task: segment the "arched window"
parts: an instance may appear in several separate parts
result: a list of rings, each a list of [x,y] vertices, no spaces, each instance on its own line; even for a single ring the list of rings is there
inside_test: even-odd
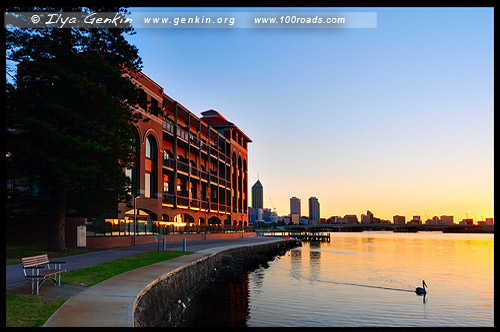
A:
[[[170,150],[166,149],[165,148],[163,155],[163,165],[166,166],[173,168],[174,166],[175,161],[174,160],[173,154]]]
[[[154,135],[150,135],[146,138],[145,159],[145,197],[152,198],[156,197],[156,159],[157,151],[156,142],[153,136]]]
[[[173,159],[173,154],[170,150],[166,149],[164,151],[164,160],[168,160]]]
[[[155,141],[153,135],[149,135],[146,140],[146,145],[145,156],[153,160],[155,159]]]

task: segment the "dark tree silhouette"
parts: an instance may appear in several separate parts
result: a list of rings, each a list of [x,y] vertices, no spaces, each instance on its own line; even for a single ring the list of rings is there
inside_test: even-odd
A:
[[[123,74],[125,69],[139,72],[142,63],[136,47],[128,43],[123,35],[135,33],[132,28],[67,28],[25,29],[8,27],[6,31],[6,57],[17,65],[14,83],[7,83],[6,127],[7,147],[10,157],[11,172],[37,181],[37,186],[49,196],[47,208],[50,213],[47,250],[66,251],[64,237],[65,217],[68,205],[98,209],[116,209],[118,200],[128,202],[131,185],[123,170],[133,162],[131,124],[139,119],[132,109],[138,99],[138,89]],[[7,8],[7,12],[108,12],[129,13],[125,8],[78,8]]]

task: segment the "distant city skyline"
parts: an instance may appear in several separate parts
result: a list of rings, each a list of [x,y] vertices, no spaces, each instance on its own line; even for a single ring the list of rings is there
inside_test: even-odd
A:
[[[297,13],[321,11],[344,12],[376,12],[377,28],[359,29],[258,29],[251,28],[199,29],[186,28],[168,29],[141,28],[127,40],[138,47],[145,73],[165,88],[166,92],[196,114],[213,108],[235,122],[253,141],[249,146],[248,178],[250,183],[259,178],[266,188],[264,205],[273,204],[279,215],[287,215],[291,196],[306,199],[315,195],[321,202],[321,218],[363,213],[368,209],[380,218],[390,220],[396,215],[404,215],[409,220],[416,214],[424,219],[452,214],[457,222],[467,217],[477,219],[493,217],[493,63],[493,8],[149,8],[130,8],[130,11],[225,12],[288,12]]]

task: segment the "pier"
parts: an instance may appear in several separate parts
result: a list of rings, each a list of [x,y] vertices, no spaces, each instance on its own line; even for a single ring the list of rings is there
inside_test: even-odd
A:
[[[431,225],[423,224],[413,224],[409,223],[405,224],[379,223],[359,224],[331,224],[309,225],[290,225],[284,226],[284,231],[297,232],[310,232],[314,233],[327,232],[352,232],[375,231],[388,231],[410,233],[424,231],[440,231],[444,233],[494,233],[494,225],[481,225],[483,226],[473,225],[445,224],[435,224]]]
[[[326,242],[330,242],[330,233],[326,233],[320,232],[322,233],[314,232],[303,232],[297,233],[292,231],[289,235],[290,238],[294,238],[303,241],[307,241]]]
[[[293,238],[302,241],[330,242],[330,232],[308,232],[286,231],[269,231],[267,232],[257,232],[258,236],[282,237],[283,238]]]

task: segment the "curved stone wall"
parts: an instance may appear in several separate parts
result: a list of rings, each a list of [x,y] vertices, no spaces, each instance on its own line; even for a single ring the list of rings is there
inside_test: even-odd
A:
[[[143,290],[136,299],[133,310],[133,316],[134,326],[139,327],[168,326],[177,326],[182,320],[182,315],[194,294],[205,287],[212,280],[229,278],[233,275],[250,271],[284,253],[290,249],[302,245],[297,240],[287,240],[251,246],[240,247],[227,250],[208,256],[165,275]]]

